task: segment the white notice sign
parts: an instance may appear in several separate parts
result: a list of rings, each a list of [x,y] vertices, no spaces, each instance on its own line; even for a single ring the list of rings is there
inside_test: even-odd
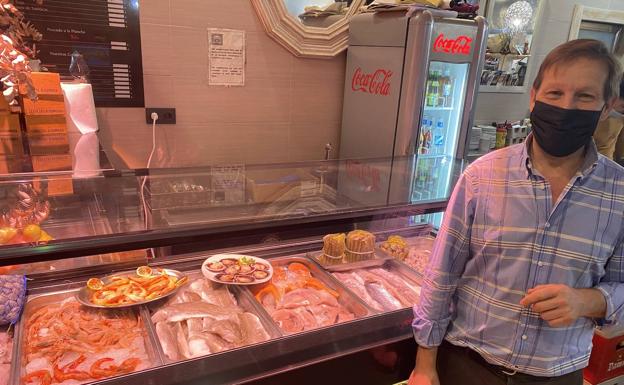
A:
[[[209,85],[239,86],[243,86],[245,82],[245,31],[225,29],[218,29],[208,28],[208,35],[209,57]]]

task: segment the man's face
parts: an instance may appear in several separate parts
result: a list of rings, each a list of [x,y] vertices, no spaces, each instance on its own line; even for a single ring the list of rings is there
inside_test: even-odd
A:
[[[606,66],[590,59],[579,59],[567,64],[557,64],[545,72],[541,85],[537,90],[531,89],[530,109],[532,112],[536,100],[548,104],[567,109],[576,109],[597,111],[602,110],[601,120],[606,119],[615,100],[606,103],[604,99],[604,86],[607,79],[607,71]]]

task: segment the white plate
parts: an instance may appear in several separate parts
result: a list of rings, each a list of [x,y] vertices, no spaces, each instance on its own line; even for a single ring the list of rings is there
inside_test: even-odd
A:
[[[271,280],[273,273],[273,268],[270,262],[264,259],[252,256],[236,254],[217,254],[205,260],[201,269],[203,275],[208,279],[215,282],[223,284],[240,285],[246,286],[259,284],[267,282]],[[269,274],[265,279],[257,279],[253,282],[248,283],[234,282],[228,282],[220,281],[216,276],[225,272],[213,272],[208,269],[206,265],[216,262],[218,262],[224,259],[234,259],[238,260],[243,258],[253,259],[256,262],[261,263],[268,266],[268,269],[266,270]]]

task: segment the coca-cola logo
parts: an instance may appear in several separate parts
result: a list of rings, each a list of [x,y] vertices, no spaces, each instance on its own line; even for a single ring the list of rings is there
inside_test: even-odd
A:
[[[387,96],[390,94],[392,71],[383,69],[378,69],[371,73],[364,73],[361,68],[358,67],[355,72],[352,79],[352,90],[377,95]]]
[[[457,54],[464,55],[470,55],[472,38],[464,35],[459,36],[455,39],[449,38],[445,38],[444,34],[440,34],[436,39],[433,46],[433,52],[443,52],[455,55]]]

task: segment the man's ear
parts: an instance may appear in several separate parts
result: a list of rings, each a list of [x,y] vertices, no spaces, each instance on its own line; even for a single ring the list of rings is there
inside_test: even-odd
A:
[[[535,104],[536,98],[536,92],[535,88],[532,87],[530,93],[530,111],[534,111],[533,110]]]
[[[609,115],[613,109],[618,99],[617,97],[612,97],[605,105],[603,109],[600,117],[600,121],[603,121],[608,118]]]

